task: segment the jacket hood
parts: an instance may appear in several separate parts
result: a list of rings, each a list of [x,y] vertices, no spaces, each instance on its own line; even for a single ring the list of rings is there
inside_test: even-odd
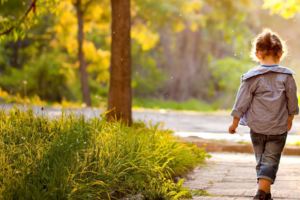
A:
[[[242,80],[244,81],[250,78],[260,75],[265,74],[271,72],[287,74],[294,75],[295,73],[290,69],[282,66],[276,65],[267,66],[263,65],[260,65],[250,70],[242,76]]]

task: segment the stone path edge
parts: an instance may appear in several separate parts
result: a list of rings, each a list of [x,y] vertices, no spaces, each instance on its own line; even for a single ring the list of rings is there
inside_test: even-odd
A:
[[[217,140],[209,140],[198,137],[185,137],[180,139],[184,141],[185,142],[192,143],[196,145],[200,148],[204,149],[208,152],[226,152],[245,153],[253,153],[253,149],[251,144],[244,144],[233,142]],[[286,155],[294,155],[299,156],[300,154],[300,147],[294,146],[285,146],[283,154]]]

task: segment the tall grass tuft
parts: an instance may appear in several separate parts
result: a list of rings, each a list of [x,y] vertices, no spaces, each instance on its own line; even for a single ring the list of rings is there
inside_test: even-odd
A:
[[[118,122],[109,123],[99,118],[85,120],[83,116],[62,115],[60,118],[52,119],[42,116],[35,116],[32,111],[24,112],[14,109],[8,113],[0,110],[0,199],[119,199],[131,195],[141,194],[145,199],[177,199],[190,197],[190,192],[182,186],[183,178],[175,183],[174,178],[182,176],[197,165],[203,162],[207,155],[204,151],[199,149],[192,145],[183,143],[173,136],[170,130],[162,130],[155,126],[148,127],[142,123],[136,123],[131,127],[127,127]]]

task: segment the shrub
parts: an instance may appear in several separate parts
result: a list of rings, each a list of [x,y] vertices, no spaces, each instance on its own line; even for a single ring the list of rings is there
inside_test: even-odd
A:
[[[55,101],[59,102],[64,99],[73,99],[73,89],[77,87],[75,83],[71,88],[69,81],[75,79],[71,76],[74,72],[63,65],[61,60],[57,59],[58,55],[54,53],[49,53],[47,54],[43,54],[33,61],[24,66],[24,68],[20,69],[15,68],[11,67],[6,69],[1,76],[0,82],[0,86],[5,90],[12,94],[20,94],[23,96],[39,96],[42,100]]]
[[[227,57],[222,59],[218,60],[212,62],[210,68],[212,74],[212,78],[214,81],[214,87],[211,91],[215,96],[219,105],[219,108],[226,108],[226,109],[231,107],[233,103],[235,98],[235,94],[237,91],[240,84],[241,79],[241,75],[247,72],[254,64],[250,60],[246,59],[240,59]]]

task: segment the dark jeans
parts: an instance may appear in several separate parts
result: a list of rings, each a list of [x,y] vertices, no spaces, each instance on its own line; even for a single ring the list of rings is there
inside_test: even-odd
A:
[[[278,169],[278,167],[280,162],[281,154],[285,145],[287,136],[287,133],[286,133],[279,135],[266,135],[255,133],[251,130],[251,138],[256,159],[257,165],[256,164],[257,177],[258,179],[262,178],[265,179],[270,180],[272,184],[275,182],[276,176]]]

